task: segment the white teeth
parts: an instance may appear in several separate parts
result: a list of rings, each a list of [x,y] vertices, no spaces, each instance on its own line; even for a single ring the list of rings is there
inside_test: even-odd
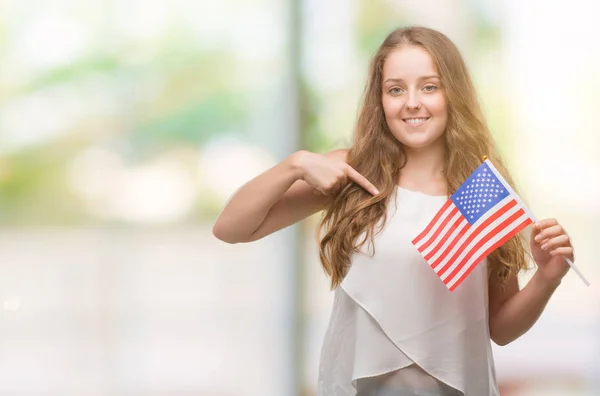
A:
[[[411,124],[419,124],[424,122],[428,119],[426,118],[415,118],[411,119],[406,119],[406,123]]]

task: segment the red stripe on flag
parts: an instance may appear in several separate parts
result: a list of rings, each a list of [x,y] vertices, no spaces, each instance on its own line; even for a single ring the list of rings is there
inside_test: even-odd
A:
[[[456,236],[451,242],[440,256],[433,262],[430,265],[432,268],[438,265],[448,254],[453,248],[456,244],[466,233],[470,229],[470,225],[468,221],[463,217],[462,218],[463,224],[462,228]]]
[[[427,235],[437,221],[442,215],[445,211],[452,203],[451,199],[448,199],[441,209],[440,209],[432,220],[423,232],[413,239],[412,244],[416,245],[420,239]]]
[[[448,284],[454,277],[464,266],[467,262],[482,246],[499,233],[513,223],[526,212],[521,208],[499,224],[492,230],[486,233],[484,237],[475,245],[472,247],[461,261],[448,276],[444,281],[445,284]]]
[[[467,246],[473,239],[477,237],[483,229],[487,228],[490,224],[496,220],[505,213],[511,208],[517,204],[515,200],[512,199],[488,218],[475,229],[473,231],[471,235],[462,243],[461,247]],[[440,270],[436,272],[440,277],[447,271],[452,264],[462,252],[459,248],[452,257]]]
[[[429,261],[431,257],[433,257],[441,248],[451,235],[454,230],[460,225],[460,222],[465,221],[463,215],[462,217],[462,213],[454,222],[450,227],[449,229],[443,237],[431,251],[431,252],[424,257],[426,261]],[[450,215],[449,218],[451,217]]]
[[[458,207],[455,206],[448,215],[444,219],[442,223],[437,227],[437,229],[430,239],[424,244],[418,248],[418,252],[422,252],[426,249],[434,242],[450,220],[459,210]]]
[[[517,227],[511,232],[501,239],[496,243],[480,255],[480,256],[473,262],[477,264],[485,257],[498,247],[502,245],[519,232],[533,222],[531,218],[527,218]],[[464,280],[477,265],[472,265],[465,272],[449,289],[449,291],[453,291],[457,286],[461,284]]]

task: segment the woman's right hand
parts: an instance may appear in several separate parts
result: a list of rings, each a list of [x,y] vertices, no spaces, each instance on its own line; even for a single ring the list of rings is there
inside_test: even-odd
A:
[[[332,157],[306,151],[297,152],[297,165],[301,172],[301,178],[317,192],[327,196],[333,196],[343,189],[349,182],[355,182],[373,195],[379,194],[378,189],[362,175],[345,162]]]
[[[330,152],[322,155],[306,151],[297,151],[275,166],[267,170],[246,183],[232,196],[219,216],[213,227],[213,233],[218,239],[230,243],[249,242],[257,240],[298,222],[315,213],[327,208],[329,197],[337,193],[350,182],[356,183],[373,195],[379,194],[378,190],[364,177],[346,163],[348,150],[343,149]]]

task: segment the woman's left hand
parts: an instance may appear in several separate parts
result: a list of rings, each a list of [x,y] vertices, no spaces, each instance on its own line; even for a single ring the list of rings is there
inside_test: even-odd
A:
[[[566,274],[570,267],[564,258],[567,257],[574,261],[574,250],[569,237],[563,227],[558,223],[556,219],[542,219],[533,224],[530,244],[532,255],[538,267],[538,272],[551,283],[559,283]]]

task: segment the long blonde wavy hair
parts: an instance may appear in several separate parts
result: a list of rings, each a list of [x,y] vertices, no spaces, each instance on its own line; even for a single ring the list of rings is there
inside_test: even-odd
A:
[[[341,283],[349,268],[352,254],[359,251],[368,240],[375,253],[373,239],[386,223],[387,203],[396,190],[406,158],[402,145],[391,133],[386,122],[382,105],[382,71],[387,55],[404,45],[419,46],[430,54],[440,76],[447,104],[448,120],[444,136],[446,147],[446,154],[444,170],[448,195],[452,194],[480,164],[485,154],[514,189],[514,183],[498,153],[491,134],[484,119],[470,75],[457,47],[442,33],[423,27],[409,27],[395,30],[385,39],[372,60],[354,135],[354,141],[348,153],[347,162],[376,186],[381,193],[374,197],[355,183],[349,183],[335,198],[325,211],[319,227],[323,236],[320,242],[320,259],[325,271],[331,278],[331,285],[333,289]],[[490,277],[496,277],[503,285],[510,274],[515,274],[526,266],[524,241],[520,233],[488,255],[488,268]]]

